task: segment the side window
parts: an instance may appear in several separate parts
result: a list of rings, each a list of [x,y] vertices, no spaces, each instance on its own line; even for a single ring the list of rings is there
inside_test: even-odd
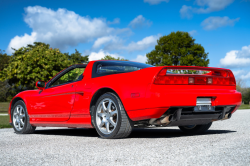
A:
[[[57,86],[59,85],[72,82],[77,81],[82,79],[82,75],[85,69],[86,68],[77,68],[73,69],[69,71],[60,77],[54,82],[50,85],[48,86],[51,87]]]

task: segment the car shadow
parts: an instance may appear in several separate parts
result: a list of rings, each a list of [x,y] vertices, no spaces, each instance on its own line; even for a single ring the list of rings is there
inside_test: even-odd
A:
[[[173,129],[169,128],[163,129],[155,129],[157,128],[151,129],[146,128],[142,129],[134,129],[129,138],[165,138],[182,137],[194,136],[201,135],[207,135],[220,134],[224,134],[236,132],[237,131],[225,130],[208,130],[208,131],[204,133],[198,134],[193,135],[184,133],[178,129]]]
[[[95,129],[88,129],[82,128],[70,129],[72,128],[66,129],[62,129],[58,128],[60,129],[50,129],[34,130],[36,131],[32,134],[45,135],[54,135],[69,136],[73,136],[77,137],[75,136],[84,137],[99,137],[99,136]]]
[[[132,132],[128,138],[165,138],[182,137],[186,137],[191,136],[193,135],[189,135],[182,132],[178,129],[170,129],[172,128],[161,129],[153,128],[155,129],[149,128],[134,128]],[[49,129],[37,130],[33,133],[35,134],[42,135],[54,135],[68,136],[91,137],[99,137],[99,136],[95,129],[86,129],[78,128],[76,129]],[[197,134],[194,136],[201,135],[206,135],[223,134],[232,133],[237,131],[225,130],[209,130],[206,132],[201,134]]]

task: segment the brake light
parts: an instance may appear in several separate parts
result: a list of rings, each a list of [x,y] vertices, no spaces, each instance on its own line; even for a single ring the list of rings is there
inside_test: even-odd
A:
[[[181,74],[171,73],[167,73],[168,68],[163,68],[156,77],[154,83],[154,84],[163,85],[217,85],[230,86],[234,86],[236,85],[234,76],[233,75],[231,71],[224,70],[212,71],[206,74],[196,74],[198,75],[192,74]],[[180,66],[181,70],[188,70],[185,68],[186,69],[182,69]]]

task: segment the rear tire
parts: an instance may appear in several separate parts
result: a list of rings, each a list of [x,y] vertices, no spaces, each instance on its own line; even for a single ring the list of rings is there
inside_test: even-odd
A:
[[[206,132],[211,126],[212,124],[212,122],[209,123],[204,125],[197,125],[183,126],[179,126],[180,130],[185,133],[188,134],[197,134]]]
[[[30,123],[28,114],[25,103],[21,100],[18,100],[14,105],[11,111],[11,115],[13,128],[17,134],[29,134],[34,132],[36,128],[37,127],[32,126]]]
[[[121,102],[119,98],[113,93],[105,93],[98,99],[95,106],[92,110],[92,123],[100,136],[105,139],[113,139],[124,138],[129,136],[132,130],[133,124],[132,122],[127,115],[122,103]]]

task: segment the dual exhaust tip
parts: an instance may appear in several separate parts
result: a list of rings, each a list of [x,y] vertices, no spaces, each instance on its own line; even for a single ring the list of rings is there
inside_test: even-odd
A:
[[[225,115],[223,119],[220,120],[223,120],[230,119],[232,115],[233,114],[229,113]]]
[[[178,115],[178,111],[177,114],[173,115],[169,115],[165,117],[160,118],[156,119],[158,118],[153,118],[149,120],[149,124],[154,125],[168,125],[170,122],[175,121],[181,120],[180,119]],[[225,120],[230,119],[232,115],[231,113],[228,113],[224,116],[225,117],[219,120]],[[218,121],[216,120],[211,120],[214,121]]]
[[[180,120],[182,108],[180,108],[176,110],[174,114],[166,116],[167,117],[157,118],[159,119],[155,118],[149,120],[149,124],[154,125],[167,125],[171,122],[174,121],[178,121]]]

